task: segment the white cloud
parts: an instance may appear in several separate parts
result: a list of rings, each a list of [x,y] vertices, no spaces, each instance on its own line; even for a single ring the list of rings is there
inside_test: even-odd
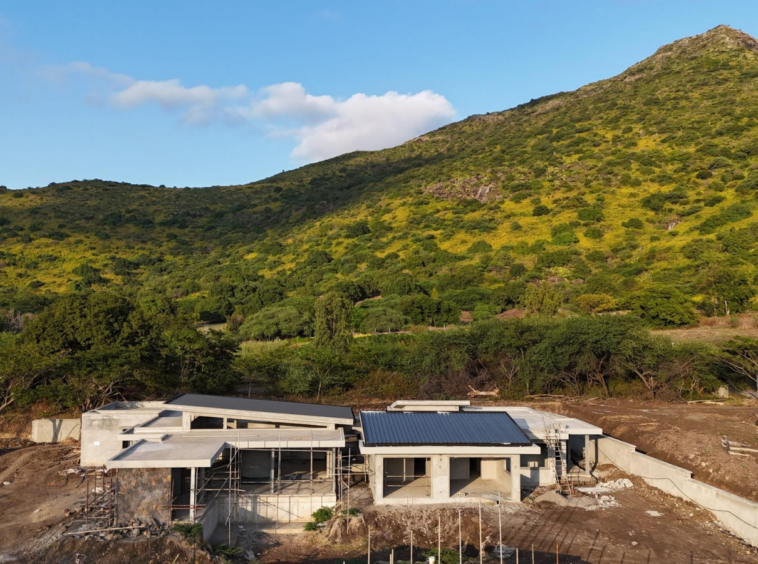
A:
[[[102,85],[96,96],[118,110],[127,110],[153,103],[165,111],[180,112],[182,121],[198,125],[216,121],[235,124],[251,124],[264,129],[269,136],[293,138],[297,143],[291,154],[292,159],[301,162],[314,162],[357,150],[377,150],[393,146],[452,121],[455,116],[454,108],[444,96],[428,90],[413,94],[402,94],[391,90],[382,95],[355,94],[343,100],[327,95],[314,95],[307,92],[303,85],[295,82],[287,82],[271,85],[252,92],[244,85],[221,87],[202,85],[186,87],[178,80],[149,81],[136,79],[85,63],[80,62],[45,69],[49,79],[61,81],[72,75],[88,76]]]
[[[377,150],[393,146],[450,122],[456,114],[449,101],[443,96],[427,90],[416,94],[401,94],[391,91],[381,96],[361,94],[356,94],[344,101],[334,103],[334,115],[315,125],[304,125],[293,134],[300,141],[291,154],[295,159],[305,162],[319,161],[355,150]]]

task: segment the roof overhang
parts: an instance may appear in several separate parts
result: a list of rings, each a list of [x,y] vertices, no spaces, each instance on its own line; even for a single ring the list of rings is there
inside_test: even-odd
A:
[[[199,468],[212,466],[227,445],[223,439],[201,439],[185,437],[169,437],[164,440],[150,441],[143,439],[119,453],[105,463],[107,469],[117,468],[122,469],[179,468]]]
[[[490,446],[476,445],[378,445],[368,446],[362,441],[359,444],[361,454],[403,456],[436,455],[475,456],[487,456],[529,454],[540,454],[540,447],[536,445],[494,445]]]

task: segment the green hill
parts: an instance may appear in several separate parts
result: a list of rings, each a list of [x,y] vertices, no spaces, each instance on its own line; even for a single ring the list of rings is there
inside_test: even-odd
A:
[[[568,310],[634,309],[658,325],[688,323],[688,312],[649,313],[657,300],[687,309],[690,303],[708,315],[751,309],[756,279],[758,220],[754,218],[758,185],[758,41],[723,25],[701,35],[674,42],[619,75],[570,92],[550,95],[502,112],[473,116],[388,150],[352,153],[246,185],[192,189],[139,186],[96,180],[65,182],[43,188],[0,192],[0,307],[36,312],[61,293],[121,286],[131,294],[165,293],[206,321],[248,320],[246,337],[309,335],[309,314],[315,296],[337,288],[356,302],[381,295],[355,309],[354,325],[359,330],[388,330],[421,323],[448,324],[466,310],[483,319],[526,304],[540,309],[535,283]]]

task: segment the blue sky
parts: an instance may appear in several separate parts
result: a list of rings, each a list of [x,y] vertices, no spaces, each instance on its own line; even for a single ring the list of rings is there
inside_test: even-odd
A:
[[[653,53],[660,45],[725,24],[758,36],[758,8],[753,0],[737,1],[656,0],[540,1],[415,0],[374,2],[304,1],[211,1],[111,2],[96,1],[36,2],[0,0],[0,185],[19,188],[75,179],[96,178],[171,186],[202,186],[243,183],[354,149],[373,149],[394,145],[440,125],[472,114],[505,109],[534,98],[611,76]]]

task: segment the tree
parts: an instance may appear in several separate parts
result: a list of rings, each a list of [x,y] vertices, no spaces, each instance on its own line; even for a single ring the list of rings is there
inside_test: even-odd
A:
[[[661,371],[661,366],[665,360],[672,356],[672,348],[670,340],[664,338],[652,336],[648,333],[641,333],[634,339],[629,339],[623,342],[617,357],[622,368],[631,372],[643,383],[650,393],[651,398],[655,398],[657,391],[662,384]]]
[[[391,308],[378,307],[370,309],[360,324],[360,330],[365,333],[385,332],[398,331],[408,326],[409,322],[408,318],[401,313]]]
[[[697,319],[691,303],[683,294],[673,287],[660,285],[654,285],[634,295],[627,301],[627,305],[632,312],[651,325],[657,327],[692,325]]]
[[[307,312],[301,312],[293,306],[273,306],[264,308],[259,312],[249,317],[244,321],[239,330],[240,336],[245,339],[257,340],[278,338],[282,339],[308,335],[312,335],[313,324],[311,315]]]
[[[554,316],[557,312],[563,300],[561,294],[550,284],[546,282],[529,284],[526,289],[523,300],[527,310],[531,313],[548,316]]]
[[[289,350],[286,342],[259,342],[246,344],[241,353],[234,358],[234,368],[240,375],[242,380],[248,387],[248,397],[252,392],[252,387],[268,387],[274,384],[278,379]]]
[[[27,343],[18,343],[16,336],[4,335],[0,339],[0,413],[29,393],[51,375],[60,364],[62,359],[60,355],[48,355],[42,354],[36,345]]]
[[[749,379],[756,383],[756,387],[758,390],[758,339],[743,337],[735,337],[722,344],[716,355],[716,361],[738,375]]]
[[[582,311],[593,314],[601,312],[614,310],[617,306],[616,302],[612,296],[604,293],[600,293],[596,294],[584,294],[576,298],[576,302]]]
[[[490,302],[499,312],[517,307],[522,303],[526,289],[526,284],[517,281],[515,282],[508,282],[503,285],[493,288],[490,297]]]
[[[535,346],[532,354],[537,362],[545,369],[561,373],[567,377],[583,378],[590,384],[597,383],[606,397],[610,395],[607,381],[610,376],[618,371],[616,360],[633,345],[633,341],[642,339],[644,334],[638,320],[632,317],[623,316],[603,316],[597,317],[581,316],[568,319],[564,322],[554,326],[540,343]]]
[[[331,291],[315,301],[315,334],[314,343],[317,347],[328,348],[338,351],[345,352],[349,349],[352,338],[350,327],[353,303],[340,294]]]
[[[286,392],[291,394],[314,395],[320,400],[322,394],[340,389],[344,389],[351,379],[354,370],[342,353],[332,348],[313,346],[304,346],[299,349],[297,356],[289,362],[284,376],[280,383],[280,387]]]
[[[756,294],[756,289],[750,283],[746,274],[735,269],[721,266],[717,266],[709,270],[705,275],[701,288],[704,294],[710,297],[710,305],[708,313],[727,316],[733,313],[742,313],[748,309],[750,301]]]

